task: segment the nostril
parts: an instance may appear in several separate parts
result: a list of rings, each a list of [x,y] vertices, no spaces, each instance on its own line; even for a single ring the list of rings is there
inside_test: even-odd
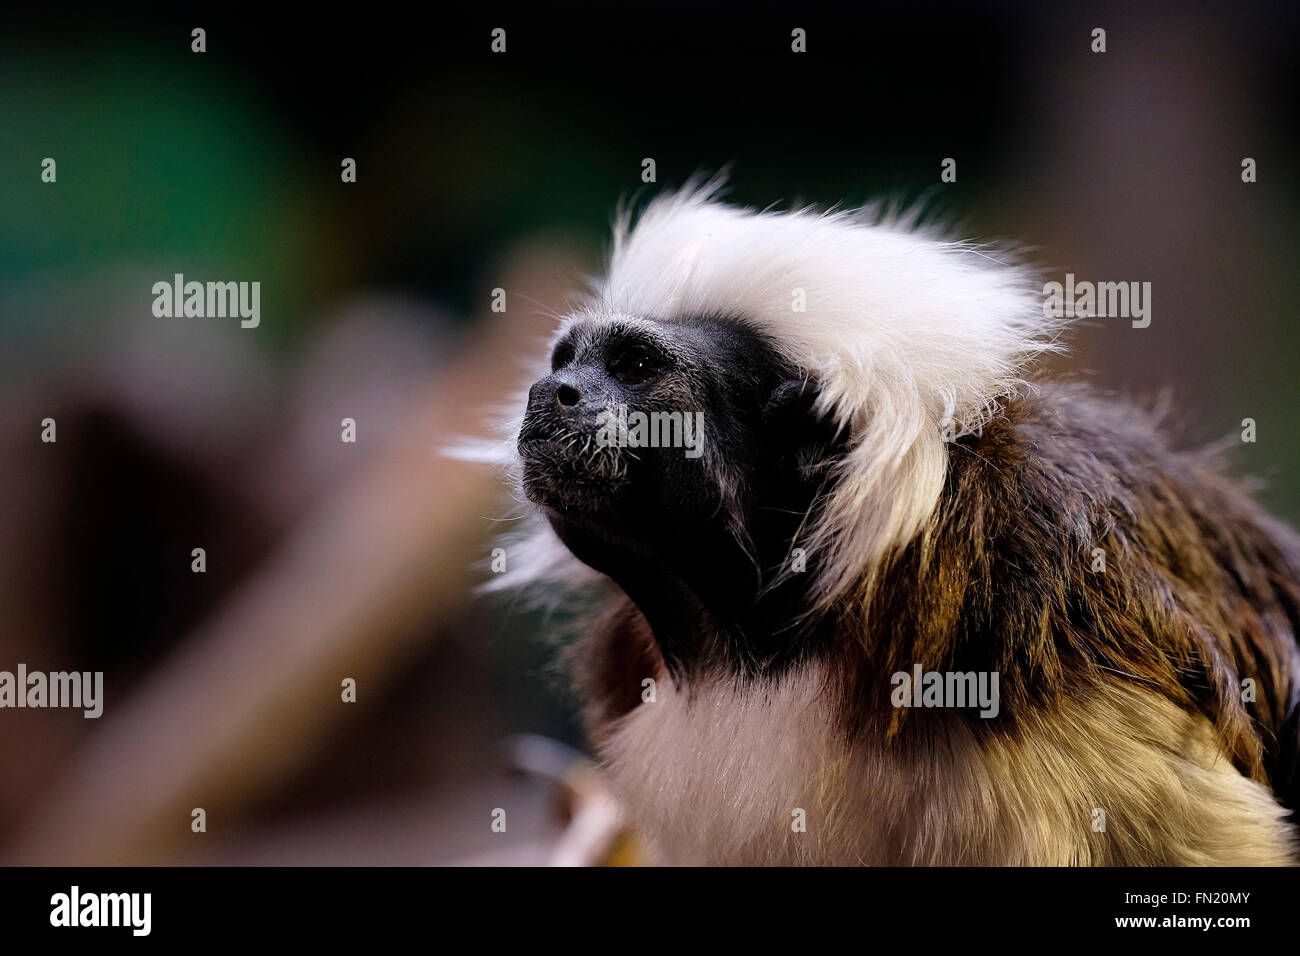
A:
[[[567,384],[562,384],[557,388],[556,397],[560,405],[571,407],[577,405],[581,398],[581,393],[575,388]]]

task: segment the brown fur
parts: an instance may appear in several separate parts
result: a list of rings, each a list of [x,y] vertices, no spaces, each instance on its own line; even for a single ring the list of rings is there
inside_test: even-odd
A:
[[[1057,385],[1013,402],[984,431],[952,444],[944,494],[925,533],[892,558],[872,591],[848,598],[823,623],[830,635],[807,661],[829,685],[828,735],[850,766],[864,760],[874,768],[843,772],[840,786],[868,786],[885,765],[953,791],[953,814],[991,814],[983,823],[926,831],[913,819],[872,820],[873,836],[858,840],[841,817],[842,847],[808,855],[803,843],[792,858],[813,862],[1064,862],[1167,863],[1278,862],[1294,852],[1291,827],[1214,765],[1219,752],[1245,777],[1269,786],[1282,805],[1296,808],[1297,713],[1300,696],[1300,545],[1292,533],[1274,523],[1203,454],[1172,452],[1156,427],[1128,405],[1102,400],[1082,387]],[[603,617],[573,655],[593,737],[615,765],[627,763],[618,738],[641,707],[641,680],[667,680],[649,625],[615,588]],[[989,721],[964,711],[896,709],[889,704],[890,675],[916,665],[940,671],[998,671],[1002,711]],[[1110,835],[1089,832],[1085,817],[1097,796],[1060,792],[1041,769],[1057,759],[1131,820]],[[1066,829],[1019,843],[1011,806],[997,802],[1018,786],[1024,789],[1014,806]],[[793,859],[774,851],[739,855],[744,861]],[[1109,766],[1106,748],[1144,766]],[[1093,571],[1093,548],[1105,550],[1105,571]],[[1242,701],[1245,677],[1255,682],[1256,701]],[[1011,772],[1041,777],[1012,785]],[[908,814],[904,801],[882,809]],[[1226,847],[1227,834],[1249,846]]]
[[[1101,401],[1080,387],[1046,386],[1039,398],[1017,402],[980,437],[954,443],[945,495],[928,531],[901,554],[865,610],[866,621],[889,622],[889,640],[875,639],[848,652],[857,665],[848,711],[860,726],[882,701],[871,690],[917,661],[934,670],[1002,672],[1003,721],[1013,727],[1019,715],[1056,706],[1066,697],[1084,701],[1095,686],[1118,679],[1150,689],[1212,721],[1236,767],[1255,780],[1272,781],[1283,798],[1292,797],[1295,737],[1282,747],[1283,732],[1294,732],[1300,669],[1295,635],[1300,624],[1300,547],[1292,533],[1271,521],[1203,455],[1171,452],[1157,429],[1130,405]],[[917,712],[890,708],[883,716],[892,734]],[[1248,705],[1242,698],[1242,678],[1254,679],[1257,699]],[[862,635],[870,624],[850,614],[846,633]],[[1094,547],[1105,550],[1106,571],[1092,571]]]

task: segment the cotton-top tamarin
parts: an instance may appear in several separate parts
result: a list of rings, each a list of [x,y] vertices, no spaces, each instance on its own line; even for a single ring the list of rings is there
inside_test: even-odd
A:
[[[719,203],[712,184],[656,198],[638,217],[619,217],[608,274],[556,331],[547,361],[511,426],[509,472],[541,520],[507,550],[513,567],[499,583],[573,596],[587,611],[569,655],[594,746],[627,817],[662,862],[690,864],[1282,864],[1296,861],[1300,592],[1300,540],[1261,511],[1203,452],[1176,450],[1144,412],[1080,386],[1034,381],[1034,361],[1061,347],[1062,322],[1045,316],[1041,283],[994,252],[861,212],[754,212]]]

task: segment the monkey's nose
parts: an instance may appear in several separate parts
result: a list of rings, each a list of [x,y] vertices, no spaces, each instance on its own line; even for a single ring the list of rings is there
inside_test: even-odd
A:
[[[559,404],[563,406],[570,407],[576,406],[581,399],[581,394],[579,390],[567,384],[560,384],[556,391],[556,397]]]

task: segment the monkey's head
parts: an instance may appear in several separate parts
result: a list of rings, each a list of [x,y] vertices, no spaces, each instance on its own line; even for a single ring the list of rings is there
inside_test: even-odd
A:
[[[681,627],[700,632],[703,615],[713,627],[744,633],[755,614],[794,609],[788,586],[774,599],[796,530],[831,479],[830,469],[842,444],[839,428],[816,408],[816,386],[742,318],[691,315],[671,322],[623,315],[574,317],[561,331],[551,350],[550,371],[531,386],[518,438],[523,488],[573,554],[622,585],[659,633]],[[666,649],[676,665],[693,656],[691,647],[673,647]],[[741,656],[770,657],[776,648],[740,647]],[[683,602],[692,620],[679,619]]]
[[[756,212],[719,204],[714,183],[654,199],[636,219],[619,219],[609,271],[553,339],[548,371],[535,382],[512,429],[517,457],[506,463],[546,522],[511,550],[515,562],[497,586],[537,583],[551,591],[591,579],[590,568],[620,584],[649,620],[668,661],[719,657],[697,637],[722,631],[731,659],[761,663],[791,653],[788,624],[827,616],[849,595],[862,595],[887,557],[922,534],[935,512],[944,484],[952,438],[988,419],[1002,397],[1022,387],[1022,374],[1036,356],[1054,349],[1059,325],[1043,315],[1041,285],[994,250],[952,242],[877,212]]]

